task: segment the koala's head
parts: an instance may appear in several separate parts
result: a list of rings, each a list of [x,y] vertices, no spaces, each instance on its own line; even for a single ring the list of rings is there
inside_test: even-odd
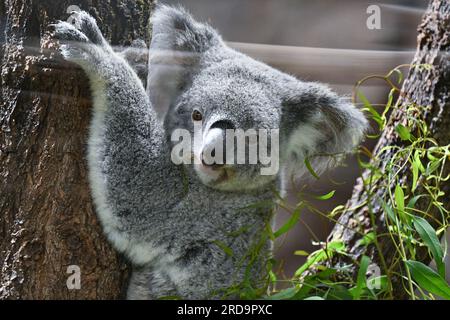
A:
[[[172,145],[174,161],[181,162],[194,172],[203,183],[214,188],[231,191],[254,190],[265,186],[277,178],[280,170],[301,175],[304,171],[304,158],[311,157],[312,164],[322,167],[329,162],[329,154],[349,152],[361,139],[367,124],[366,120],[360,111],[323,85],[303,82],[252,59],[227,47],[217,32],[208,25],[196,21],[184,10],[160,5],[152,17],[153,29],[152,42],[150,48],[148,91],[153,106],[164,126],[168,139]]]

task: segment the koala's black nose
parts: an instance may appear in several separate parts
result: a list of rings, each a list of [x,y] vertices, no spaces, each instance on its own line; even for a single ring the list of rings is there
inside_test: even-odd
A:
[[[235,129],[235,125],[230,121],[228,120],[219,120],[211,125],[210,129],[217,128],[224,130],[229,129]]]

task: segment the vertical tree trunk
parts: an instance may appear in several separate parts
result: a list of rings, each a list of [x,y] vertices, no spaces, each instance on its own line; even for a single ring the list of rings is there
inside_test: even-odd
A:
[[[434,139],[442,146],[450,144],[450,65],[449,61],[450,47],[450,1],[434,0],[430,5],[419,28],[418,43],[418,48],[408,75],[404,83],[401,96],[397,104],[402,107],[394,110],[386,127],[373,153],[377,154],[381,149],[387,146],[401,146],[406,142],[402,142],[395,130],[398,124],[406,124],[405,109],[407,105],[412,103],[428,108],[421,108],[421,114],[416,114],[417,117],[423,117]],[[363,184],[362,179],[358,180],[353,192],[353,196],[346,206],[329,238],[343,240],[349,250],[349,256],[337,256],[325,264],[331,267],[336,267],[351,263],[353,276],[356,279],[358,268],[358,263],[363,255],[367,255],[381,267],[384,262],[379,260],[384,258],[387,266],[391,265],[396,257],[394,244],[389,236],[379,237],[380,245],[378,249],[373,243],[364,249],[357,243],[362,237],[361,233],[366,233],[373,230],[369,209],[373,212],[375,219],[375,226],[378,234],[387,234],[386,213],[378,200],[383,198],[389,189],[393,190],[395,186],[389,185],[385,172],[385,164],[391,159],[393,151],[383,152],[383,157],[371,163],[385,173],[376,181],[372,191],[376,193],[369,196]],[[394,298],[407,298],[408,294],[403,285],[401,277],[393,277]],[[411,185],[411,168],[409,162],[398,172],[404,185]],[[450,183],[441,186],[445,194],[443,201],[445,209],[450,209]],[[415,259],[426,264],[430,262],[426,246],[419,249],[418,254]],[[417,202],[417,208],[426,211],[430,200],[422,199]],[[405,267],[401,261],[395,265],[394,273]],[[423,64],[433,65],[432,69],[413,67]],[[427,193],[419,184],[416,194]],[[434,216],[440,217],[435,210],[431,210],[429,219]],[[447,161],[446,174],[450,173],[449,161]],[[365,171],[363,177],[370,176],[370,171]]]
[[[0,0],[0,38],[3,44],[1,51],[0,148],[0,299],[112,299],[121,297],[127,277],[127,266],[108,244],[103,236],[92,205],[87,179],[85,155],[87,128],[90,119],[91,105],[88,81],[81,70],[56,63],[48,49],[55,49],[55,44],[45,36],[49,22],[68,19],[67,9],[73,1],[29,0]],[[102,0],[81,0],[76,2],[80,8],[89,12],[96,18],[105,36],[115,45],[127,45],[134,39],[144,39],[148,44],[150,32],[148,22],[154,0],[135,1],[131,0],[106,1]],[[68,289],[66,282],[71,274],[67,272],[70,265],[79,266],[81,274],[81,289]]]

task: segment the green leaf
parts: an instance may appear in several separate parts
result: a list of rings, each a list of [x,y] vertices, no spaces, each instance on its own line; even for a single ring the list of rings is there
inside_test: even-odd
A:
[[[279,292],[271,296],[267,297],[268,300],[284,300],[289,299],[295,296],[299,289],[295,287],[291,287],[291,288],[286,289]]]
[[[358,246],[366,246],[374,242],[375,238],[375,233],[372,231],[364,235],[362,239],[358,240]]]
[[[417,195],[410,199],[407,205],[407,208],[409,208],[413,209],[415,206],[415,205],[419,199],[423,196],[425,195]]]
[[[333,217],[342,212],[345,207],[344,205],[339,205],[335,207],[328,215],[328,217],[332,218]]]
[[[390,219],[394,222],[396,221],[396,217],[394,212],[391,206],[387,204],[383,201],[381,203],[385,212]]]
[[[405,205],[404,204],[404,194],[403,190],[401,186],[397,184],[395,190],[395,196],[396,206],[399,211],[404,212]]]
[[[341,285],[337,284],[330,284],[330,287],[326,294],[324,295],[324,299],[327,300],[352,300],[353,298],[352,294],[351,293],[351,289],[348,289]]]
[[[274,233],[274,237],[277,238],[283,234],[287,232],[298,222],[300,216],[301,208],[302,210],[302,205],[299,205],[294,211],[291,216],[285,224],[281,227]]]
[[[367,256],[364,255],[361,259],[359,271],[358,271],[356,287],[352,288],[351,292],[355,300],[359,300],[361,295],[362,290],[367,286],[366,281],[366,275],[370,260]]]
[[[277,277],[275,273],[271,270],[269,272],[269,276],[271,283],[276,283],[277,281]]]
[[[363,92],[359,90],[357,93],[358,97],[363,103],[365,107],[369,107],[369,106],[371,107],[372,105],[366,97]]]
[[[346,248],[345,243],[341,240],[335,240],[326,244],[326,248],[328,251],[332,251],[341,252],[345,251]]]
[[[395,198],[397,209],[404,211],[404,194],[403,190],[401,186],[397,184],[395,190]]]
[[[383,124],[384,123],[382,118],[380,115],[361,91],[358,91],[358,95],[359,99],[363,102],[365,108],[362,110],[367,111],[372,115],[373,120],[376,121],[380,129],[382,128]]]
[[[384,119],[387,112],[390,108],[392,105],[394,97],[395,89],[391,89],[388,96],[388,100],[385,107],[385,110],[382,115],[383,119]]]
[[[420,159],[420,152],[417,150],[416,149],[414,156],[414,163],[415,161],[418,166],[420,171],[420,172],[425,173],[425,169]]]
[[[339,240],[326,243],[326,247],[313,252],[309,255],[306,262],[299,268],[297,270],[293,276],[298,277],[302,274],[309,268],[316,263],[320,262],[332,257],[335,252],[344,252],[346,248],[345,243]]]
[[[319,272],[315,274],[316,277],[323,280],[325,279],[329,279],[330,277],[338,272],[336,269],[330,268],[325,268],[324,270]]]
[[[325,260],[327,256],[325,252],[322,248],[321,250],[311,253],[306,262],[296,270],[294,276],[297,277],[301,276],[304,272],[314,264],[321,261]]]
[[[239,236],[248,231],[248,230],[252,227],[248,225],[244,225],[237,230],[231,232],[225,233],[228,235],[226,236],[234,237],[234,238]]]
[[[437,236],[435,231],[431,225],[424,219],[420,217],[414,216],[413,221],[414,227],[419,234],[424,243],[429,249],[436,263],[438,270],[439,274],[445,279],[445,266],[443,262],[444,253]]]
[[[315,199],[322,200],[327,200],[331,199],[334,195],[335,194],[335,190],[332,190],[332,191],[324,195],[320,196],[315,196]]]
[[[308,158],[305,158],[304,161],[306,167],[311,174],[312,175],[317,179],[320,179],[318,175],[314,170],[312,167],[312,166]]]
[[[294,255],[301,256],[308,256],[309,254],[309,253],[303,250],[296,250],[294,253]]]
[[[420,262],[416,261],[409,260],[404,262],[411,272],[412,276],[417,283],[421,288],[426,290],[436,295],[446,299],[450,299],[450,287],[448,283],[438,274],[433,270],[427,266]]]
[[[301,300],[308,296],[311,291],[317,286],[318,282],[315,278],[315,276],[308,276],[303,279],[303,282],[298,291],[292,299],[299,300]]]
[[[174,296],[166,296],[158,297],[158,300],[181,300],[182,298],[178,296],[172,295]]]
[[[426,175],[428,176],[430,175],[440,167],[441,163],[441,161],[440,160],[430,161],[426,169]]]
[[[400,124],[398,125],[397,125],[395,129],[396,131],[399,135],[402,141],[407,141],[411,139],[411,135],[409,129],[404,126]]]
[[[417,183],[419,174],[419,166],[416,161],[413,161],[412,164],[412,172],[413,176],[412,187],[411,191],[414,192],[417,187]]]
[[[400,85],[402,83],[403,79],[403,74],[400,70],[396,69],[395,70],[396,74],[397,72],[398,78],[398,84]]]
[[[381,116],[383,123],[383,127],[379,128],[382,130],[385,127],[387,119],[386,120],[386,116],[389,111],[390,110],[393,103],[394,97],[396,90],[394,87],[389,93],[388,98],[388,100],[386,104],[383,112],[381,115]]]
[[[232,249],[222,242],[218,240],[216,240],[212,242],[217,245],[220,248],[229,256],[233,256],[233,252]]]
[[[272,200],[262,200],[248,205],[243,207],[238,208],[238,210],[253,209],[273,209],[276,205],[276,203]]]

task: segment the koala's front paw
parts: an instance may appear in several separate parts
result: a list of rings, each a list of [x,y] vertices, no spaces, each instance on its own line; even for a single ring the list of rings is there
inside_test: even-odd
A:
[[[69,23],[65,21],[60,21],[55,24],[49,25],[50,29],[53,29],[52,32],[53,37],[63,42],[69,41],[85,43],[89,42],[88,37],[76,28],[75,25]]]
[[[107,43],[98,27],[94,18],[84,11],[73,11],[71,15],[67,22],[63,21],[60,21],[55,24],[48,25],[49,27],[54,29],[54,35],[57,39],[62,40],[74,41],[89,42],[96,45],[103,46],[107,46]]]
[[[70,19],[71,23],[63,21],[58,22],[49,26],[55,39],[59,40],[61,53],[66,60],[76,63],[83,67],[89,67],[94,68],[102,59],[105,53],[107,54],[112,51],[112,50],[102,35],[96,23],[94,18],[84,11],[72,12]]]
[[[89,40],[87,36],[80,31],[73,25],[64,21],[60,21],[55,24],[48,26],[53,29],[52,36],[60,42],[60,46],[59,48],[62,55],[66,60],[80,64],[84,64],[86,65],[93,62],[91,58],[92,54],[91,54],[94,49],[90,47],[91,45]]]

